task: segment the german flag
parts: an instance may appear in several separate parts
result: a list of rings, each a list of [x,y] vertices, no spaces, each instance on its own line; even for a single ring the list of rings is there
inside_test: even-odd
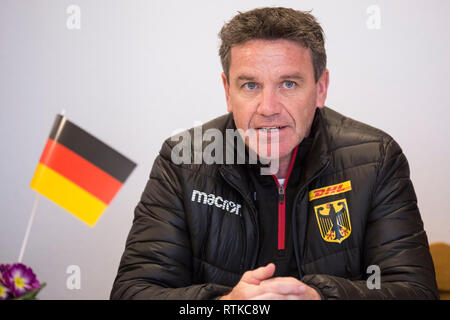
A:
[[[30,187],[56,203],[92,227],[112,200],[135,167],[135,163],[68,120],[63,115],[57,115],[52,129],[34,174]]]

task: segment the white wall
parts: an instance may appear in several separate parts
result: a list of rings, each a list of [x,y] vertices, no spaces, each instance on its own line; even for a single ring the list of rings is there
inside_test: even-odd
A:
[[[137,162],[138,166],[95,227],[91,229],[45,198],[41,197],[23,262],[34,269],[40,280],[49,283],[40,296],[44,299],[103,299],[108,298],[132,220],[134,208],[144,187],[154,159],[163,140],[179,128],[187,128],[225,113],[226,109],[220,78],[221,69],[217,51],[219,43],[217,35],[222,25],[238,12],[258,7],[278,5],[313,11],[325,30],[331,83],[327,105],[346,115],[377,127],[389,133],[400,143],[409,161],[422,215],[430,241],[450,241],[450,219],[443,201],[448,194],[450,151],[447,143],[450,131],[448,124],[450,93],[447,82],[450,71],[450,48],[448,39],[450,2],[445,0],[421,1],[246,1],[244,6],[241,1],[89,1],[85,0],[29,1],[2,0],[0,4],[0,161],[0,263],[13,263],[17,260],[35,195],[29,185],[56,113],[65,108],[67,117]],[[66,268],[70,265],[81,266],[82,283],[81,290],[68,290]],[[66,8],[73,3],[81,8],[81,30],[68,30]],[[367,7],[377,4],[381,11],[381,29],[370,30],[367,26]]]

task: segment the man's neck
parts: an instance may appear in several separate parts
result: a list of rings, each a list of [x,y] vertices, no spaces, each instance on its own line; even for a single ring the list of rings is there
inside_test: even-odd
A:
[[[289,154],[281,158],[279,158],[279,169],[277,173],[274,175],[278,178],[276,179],[285,179],[287,175],[289,168],[293,150]]]

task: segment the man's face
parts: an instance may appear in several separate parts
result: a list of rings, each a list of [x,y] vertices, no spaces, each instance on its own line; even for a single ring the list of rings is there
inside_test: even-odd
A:
[[[222,78],[226,94],[228,112],[233,112],[236,127],[245,131],[249,129],[255,129],[259,138],[262,133],[267,134],[270,143],[271,128],[277,127],[279,135],[278,155],[280,159],[289,156],[294,148],[309,134],[316,107],[323,107],[326,97],[328,82],[328,70],[324,72],[316,84],[314,77],[314,71],[310,54],[310,50],[293,41],[281,39],[277,40],[253,40],[231,47],[231,62],[229,70],[229,85],[223,72]]]

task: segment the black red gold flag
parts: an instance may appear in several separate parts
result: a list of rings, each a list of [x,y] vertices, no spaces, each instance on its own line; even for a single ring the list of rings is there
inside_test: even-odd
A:
[[[53,201],[89,225],[93,227],[104,211],[113,199],[135,167],[136,164],[92,135],[82,129],[61,115],[57,115],[49,137],[47,141],[30,185],[31,188]]]

